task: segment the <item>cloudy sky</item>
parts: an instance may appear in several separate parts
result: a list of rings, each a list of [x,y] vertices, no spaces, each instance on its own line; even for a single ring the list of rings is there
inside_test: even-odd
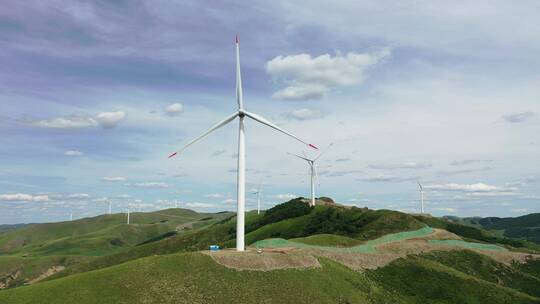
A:
[[[106,213],[110,202],[114,212],[124,212],[128,206],[146,211],[175,206],[205,211],[235,210],[237,122],[224,127],[173,160],[166,156],[235,110],[234,35],[240,34],[245,109],[258,113],[309,142],[325,147],[335,143],[319,161],[320,193],[344,204],[417,212],[419,205],[418,180],[426,189],[426,211],[436,215],[481,216],[516,216],[540,210],[540,37],[537,1],[455,1],[440,3],[433,1],[377,1],[302,1],[261,1],[220,3],[213,1],[12,1],[3,4],[0,19],[0,224],[65,220]],[[286,153],[302,153],[303,145],[250,120],[246,124],[248,190],[262,182],[262,199],[265,209],[295,196],[308,196],[308,166]],[[248,208],[254,208],[254,195],[248,193]]]

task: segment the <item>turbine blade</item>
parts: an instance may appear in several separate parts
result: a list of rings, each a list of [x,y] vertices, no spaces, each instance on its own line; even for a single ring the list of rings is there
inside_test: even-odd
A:
[[[236,35],[236,44],[235,42],[236,48],[236,96],[238,107],[238,109],[243,109],[243,96],[242,83],[241,74],[240,61],[239,40],[238,35]]]
[[[256,114],[244,111],[243,112],[244,114],[252,119],[268,126],[289,136],[297,140],[310,147],[318,150],[318,149],[315,145],[308,143],[307,142],[288,132],[279,127],[266,119]]]
[[[324,150],[319,153],[319,155],[313,160],[315,161],[320,158],[323,154],[325,154],[333,144],[334,143],[330,143]]]
[[[301,159],[308,161],[310,161],[310,160],[304,157],[291,153],[288,152],[286,153],[292,156],[294,156]]]
[[[233,120],[238,116],[238,112],[235,112],[213,127],[204,133],[187,144],[179,150],[169,155],[169,159],[170,158],[180,153],[190,146],[196,142],[200,140],[212,132],[218,129],[227,124]]]
[[[420,189],[422,192],[423,188],[421,184],[420,183],[420,182],[417,182]]]

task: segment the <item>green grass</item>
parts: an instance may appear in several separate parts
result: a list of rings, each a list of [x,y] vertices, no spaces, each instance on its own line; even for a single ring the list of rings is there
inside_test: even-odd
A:
[[[64,222],[49,224],[36,224],[24,226],[20,229],[10,230],[0,235],[0,247],[4,248],[4,254],[0,256],[0,283],[9,281],[9,287],[22,285],[29,280],[36,278],[52,266],[67,266],[66,274],[113,265],[117,263],[153,254],[157,251],[144,246],[136,246],[142,243],[154,240],[160,236],[163,241],[165,234],[173,232],[178,224],[195,221],[193,231],[205,227],[230,216],[230,213],[212,214],[199,214],[190,210],[180,209],[168,209],[152,213],[132,213],[132,225],[123,224],[123,215],[106,215],[69,222]],[[143,249],[134,253],[124,253],[138,247]],[[18,273],[17,280],[12,280],[8,278]],[[188,230],[179,232],[179,235],[192,233]]]
[[[267,272],[253,271],[236,271],[217,264],[209,257],[198,253],[188,253],[149,257],[112,267],[43,283],[0,292],[0,303],[72,303],[75,298],[79,304],[94,303],[278,303],[370,303],[374,300],[379,303],[383,303],[387,300],[398,300],[394,296],[377,287],[364,276],[332,261],[321,259],[323,268],[304,270],[279,270]]]
[[[487,303],[540,303],[540,299],[532,295],[536,292],[533,278],[512,267],[503,265],[488,258],[468,251],[434,252],[433,253],[399,259],[384,267],[363,273],[354,271],[340,264],[320,257],[322,268],[263,271],[239,271],[219,265],[208,256],[197,253],[171,254],[148,257],[111,267],[24,287],[0,291],[0,303],[73,303],[75,298],[78,304],[101,303],[318,303]]]
[[[481,229],[471,225],[462,224],[442,218],[415,216],[415,218],[434,228],[444,229],[457,235],[468,241],[473,241],[496,244],[505,246],[511,250],[516,250],[533,253],[540,252],[540,245],[530,242],[526,240],[516,239],[501,236],[495,233]]]
[[[368,277],[377,282],[388,291],[401,294],[407,303],[489,303],[493,304],[500,303],[540,303],[540,300],[532,295],[507,287],[510,285],[514,286],[524,282],[523,275],[508,278],[508,280],[517,280],[512,284],[497,284],[488,273],[505,269],[504,265],[491,260],[484,263],[472,260],[478,256],[471,252],[462,252],[453,251],[441,253],[433,253],[426,256],[411,256],[397,260],[382,268],[372,271],[368,271]],[[519,289],[538,293],[531,289],[531,284],[526,286]],[[467,267],[476,267],[472,271]],[[525,280],[528,285],[533,282]]]
[[[19,255],[63,255],[67,254],[92,256],[108,254],[136,244],[169,231],[174,230],[176,226],[183,223],[196,221],[209,215],[199,214],[191,210],[183,209],[169,209],[151,213],[131,213],[131,225],[125,225],[126,218],[124,214],[103,215],[95,217],[66,222],[28,225],[20,229],[10,230],[0,235],[0,254]]]
[[[329,234],[317,234],[311,236],[291,239],[288,241],[310,245],[323,246],[346,247],[350,247],[361,244],[363,242],[360,240],[351,238],[344,236]]]
[[[384,244],[428,235],[432,233],[433,229],[429,227],[424,227],[414,231],[407,231],[390,234],[388,234],[376,239],[367,241],[360,244],[349,247],[340,247],[329,245],[318,245],[330,240],[334,241],[337,240],[341,241],[346,240],[349,242],[356,241],[342,236],[330,235],[317,235],[313,238],[311,237],[287,240],[279,238],[275,239],[267,239],[256,242],[254,246],[262,248],[282,247],[309,248],[322,250],[339,252],[374,253],[376,252],[376,245]],[[304,241],[309,239],[308,244]],[[298,242],[294,240],[299,240],[304,242]]]
[[[514,267],[508,266],[497,262],[483,255],[468,251],[463,251],[447,252],[441,251],[423,255],[423,257],[455,269],[468,275],[470,275],[485,281],[498,284],[518,290],[533,296],[540,297],[540,279],[524,272],[520,271],[520,266]]]
[[[482,228],[488,230],[501,237],[507,237],[524,240],[538,244],[540,244],[540,212],[517,217],[509,217],[505,218],[493,217],[480,218],[480,217],[465,218],[451,217],[450,219],[454,222],[473,226],[477,228]]]

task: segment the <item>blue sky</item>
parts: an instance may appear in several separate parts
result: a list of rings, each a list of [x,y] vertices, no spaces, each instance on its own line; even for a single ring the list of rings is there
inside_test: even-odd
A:
[[[234,35],[240,35],[245,108],[322,147],[335,143],[319,163],[320,183],[317,194],[328,196],[343,204],[417,212],[419,207],[418,179],[426,188],[426,211],[436,215],[481,216],[514,216],[540,211],[540,76],[540,38],[537,1],[522,1],[518,4],[501,1],[454,1],[442,4],[429,1],[316,1],[292,3],[288,1],[262,1],[218,3],[211,1],[34,1],[10,2],[0,12],[0,176],[0,223],[39,222],[64,220],[106,213],[110,201],[114,212],[124,212],[128,206],[147,211],[175,206],[204,211],[235,210],[236,124],[227,125],[173,160],[166,156],[235,110]],[[249,190],[263,180],[262,199],[265,209],[295,196],[308,196],[308,166],[285,153],[302,153],[303,146],[272,130],[248,120],[246,128]],[[255,197],[248,194],[248,208],[255,208]]]

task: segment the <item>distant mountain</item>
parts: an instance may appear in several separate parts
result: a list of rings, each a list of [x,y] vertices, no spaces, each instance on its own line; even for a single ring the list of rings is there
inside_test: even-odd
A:
[[[494,217],[488,217],[484,218],[478,217],[461,218],[453,217],[445,217],[454,222],[470,225],[493,231],[507,237],[527,240],[535,243],[540,244],[540,212],[517,217],[508,217],[504,218]]]
[[[4,225],[0,225],[0,233],[3,233],[10,230],[21,228],[28,225],[32,225],[30,224],[2,224]]]

